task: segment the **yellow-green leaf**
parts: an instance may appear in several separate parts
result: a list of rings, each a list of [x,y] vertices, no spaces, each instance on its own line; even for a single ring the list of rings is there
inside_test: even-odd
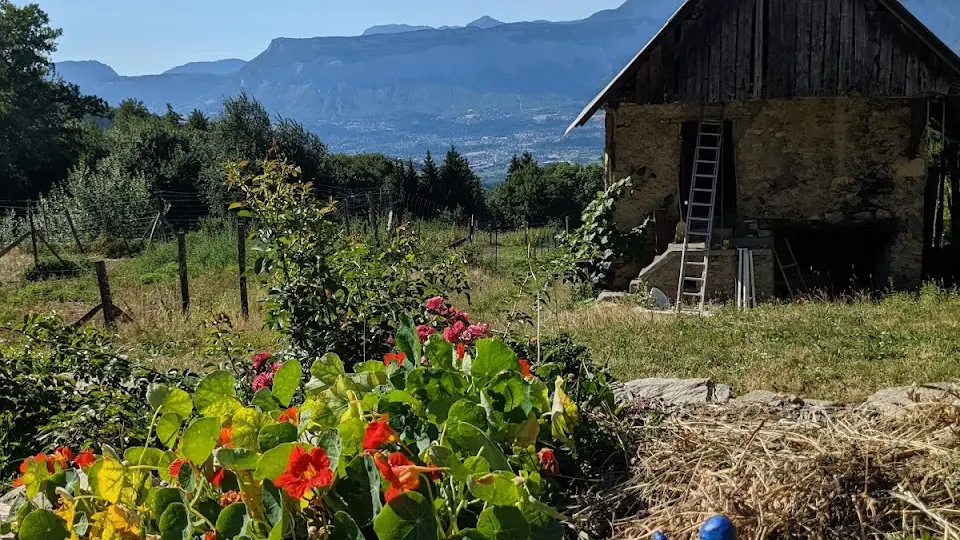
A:
[[[256,410],[251,408],[242,408],[235,411],[233,415],[233,428],[231,440],[234,448],[244,448],[255,451],[259,451],[258,436],[261,429],[265,426],[276,423],[271,417]]]
[[[185,429],[180,446],[180,455],[198,465],[203,464],[212,453],[218,440],[221,424],[219,418],[198,418]]]
[[[126,483],[126,471],[124,465],[120,462],[111,458],[101,458],[102,464],[97,468],[95,476],[95,493],[100,497],[112,503],[116,503],[120,501],[121,495]]]

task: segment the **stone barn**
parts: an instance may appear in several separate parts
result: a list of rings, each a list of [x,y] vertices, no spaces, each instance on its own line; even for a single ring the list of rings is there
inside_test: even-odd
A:
[[[631,176],[633,192],[616,206],[617,224],[627,231],[644,223],[646,249],[619,265],[616,287],[656,287],[688,304],[734,297],[742,248],[752,252],[755,297],[790,296],[815,290],[837,295],[856,289],[909,288],[919,285],[943,259],[946,207],[956,203],[960,130],[960,58],[896,0],[687,0],[659,32],[581,113],[569,130],[583,125],[602,108],[606,124],[605,166],[608,184]]]

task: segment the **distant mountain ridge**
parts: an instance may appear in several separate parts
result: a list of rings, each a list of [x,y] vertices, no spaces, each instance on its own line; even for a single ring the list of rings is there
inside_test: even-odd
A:
[[[114,104],[129,96],[143,100],[152,110],[165,110],[166,102],[182,113],[196,108],[209,113],[218,112],[222,98],[242,90],[260,99],[271,112],[294,118],[318,134],[336,151],[377,151],[400,156],[420,156],[427,147],[437,150],[454,142],[480,167],[500,168],[513,153],[531,150],[543,159],[595,160],[602,152],[602,131],[598,122],[561,139],[565,125],[653,35],[683,0],[627,0],[622,6],[576,21],[503,23],[487,16],[465,27],[437,29],[405,25],[374,26],[359,37],[275,38],[264,52],[227,74],[208,69],[219,62],[182,66],[160,75],[121,77],[101,63],[58,63],[60,75]],[[960,46],[960,3],[955,0],[904,0],[905,5],[949,43]]]
[[[229,75],[239,72],[246,63],[246,61],[241,59],[225,59],[221,60],[197,62],[193,62],[172,68],[163,73],[163,75],[194,74]]]

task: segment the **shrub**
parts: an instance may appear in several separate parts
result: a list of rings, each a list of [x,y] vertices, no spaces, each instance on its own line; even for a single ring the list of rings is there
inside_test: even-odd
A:
[[[253,218],[256,224],[255,271],[268,285],[265,308],[267,325],[289,339],[294,348],[306,354],[316,356],[333,351],[350,364],[389,351],[387,339],[404,314],[414,313],[426,298],[444,291],[463,291],[466,287],[462,265],[456,255],[428,258],[402,226],[378,246],[348,238],[329,217],[336,205],[315,200],[310,184],[295,182],[299,175],[295,167],[282,160],[267,160],[259,164],[259,174],[252,176],[243,173],[249,166],[243,163],[231,165],[228,177],[230,186],[242,194],[242,202],[234,204],[239,216]]]
[[[26,269],[23,274],[23,279],[30,282],[53,278],[63,278],[76,277],[82,273],[85,269],[78,263],[68,259],[55,259],[51,260],[41,260],[39,264]]]
[[[247,405],[238,400],[234,374],[220,370],[208,374],[192,393],[156,383],[147,392],[152,412],[146,446],[132,446],[121,452],[106,444],[97,457],[88,452],[76,457],[66,449],[24,460],[20,479],[28,498],[44,494],[54,511],[23,503],[9,527],[23,538],[138,538],[145,537],[218,539],[333,538],[396,540],[560,538],[559,513],[540,501],[550,494],[558,470],[557,454],[574,454],[571,436],[578,423],[578,410],[566,393],[564,379],[547,382],[530,373],[502,341],[484,338],[459,348],[435,332],[422,342],[409,318],[395,335],[396,349],[379,360],[365,362],[348,371],[337,354],[328,354],[312,363],[310,380],[303,386],[301,364],[295,358],[282,363]],[[78,482],[77,468],[87,472],[88,486]]]

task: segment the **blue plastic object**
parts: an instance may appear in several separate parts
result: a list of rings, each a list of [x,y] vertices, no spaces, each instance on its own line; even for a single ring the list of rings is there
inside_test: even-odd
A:
[[[699,540],[735,540],[736,536],[735,528],[732,522],[725,516],[721,515],[717,515],[707,520],[701,527],[699,534]]]
[[[654,532],[653,536],[653,540],[668,540],[668,538],[663,532],[658,530],[658,531]]]

